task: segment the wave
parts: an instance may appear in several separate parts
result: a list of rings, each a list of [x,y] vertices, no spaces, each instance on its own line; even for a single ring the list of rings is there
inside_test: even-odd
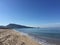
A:
[[[30,36],[32,39],[40,44],[45,45],[55,45],[57,44],[53,44],[49,43],[45,40],[39,38],[33,37],[35,36]]]

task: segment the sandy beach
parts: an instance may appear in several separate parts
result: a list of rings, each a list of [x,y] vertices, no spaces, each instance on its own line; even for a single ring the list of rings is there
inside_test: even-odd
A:
[[[19,32],[17,32],[11,29],[0,29],[0,45],[42,45],[37,42],[33,40],[29,37],[23,35]]]

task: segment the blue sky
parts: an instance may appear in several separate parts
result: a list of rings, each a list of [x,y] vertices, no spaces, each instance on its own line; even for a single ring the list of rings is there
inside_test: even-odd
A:
[[[48,25],[49,26],[53,24],[53,25],[60,24],[60,1],[58,0],[0,0],[0,25],[6,25],[10,23],[14,23],[19,24],[33,26],[44,26]]]

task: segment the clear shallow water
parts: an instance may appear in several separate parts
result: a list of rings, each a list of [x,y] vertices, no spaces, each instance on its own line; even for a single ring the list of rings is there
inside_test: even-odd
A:
[[[24,28],[24,29],[16,29],[17,31],[23,32],[29,34],[35,37],[35,39],[38,38],[38,40],[40,40],[44,42],[46,42],[46,41],[51,43],[57,43],[56,45],[60,45],[59,41],[60,42],[60,29],[47,29],[47,28]],[[48,45],[47,43],[46,45]],[[45,41],[45,40],[47,40]],[[42,39],[42,40],[41,39]],[[43,40],[44,40],[44,41]],[[54,42],[55,41],[55,42]],[[52,44],[51,45],[52,45]]]

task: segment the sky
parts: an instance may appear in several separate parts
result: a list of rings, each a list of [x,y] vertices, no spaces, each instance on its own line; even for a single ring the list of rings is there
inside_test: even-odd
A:
[[[35,26],[39,26],[44,27],[45,26],[49,26],[54,25],[52,26],[60,25],[60,0],[0,0],[0,25],[6,25],[10,23],[21,24],[22,25]]]

